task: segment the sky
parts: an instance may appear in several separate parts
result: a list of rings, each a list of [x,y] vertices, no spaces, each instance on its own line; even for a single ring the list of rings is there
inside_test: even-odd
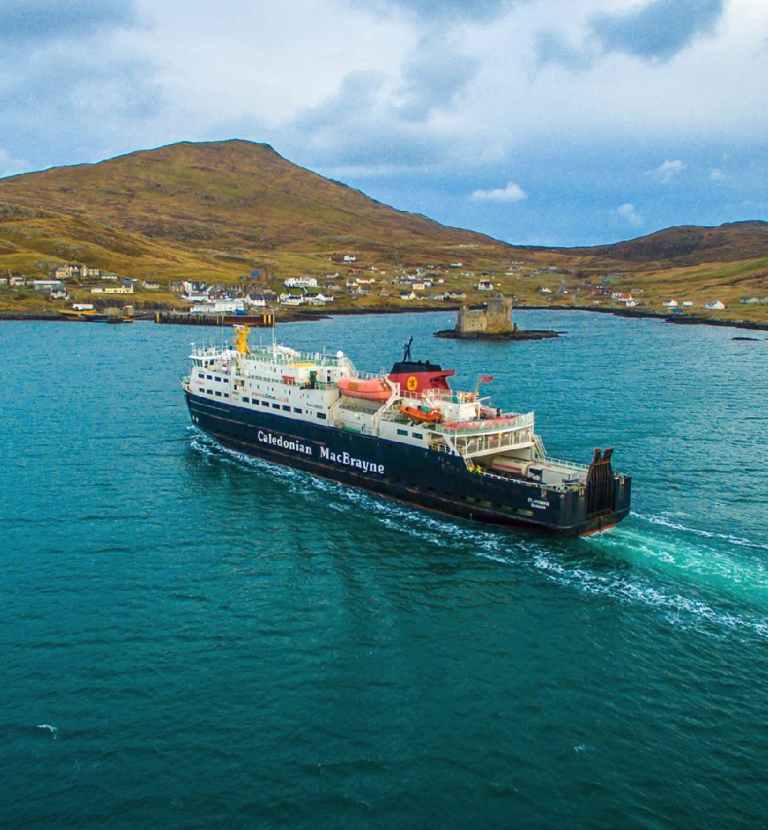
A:
[[[768,217],[768,0],[278,0],[1,0],[0,17],[0,176],[102,159],[180,141],[208,141],[238,138],[267,143],[290,161],[347,184],[386,204],[517,244],[568,246],[610,243],[680,224],[709,225]]]

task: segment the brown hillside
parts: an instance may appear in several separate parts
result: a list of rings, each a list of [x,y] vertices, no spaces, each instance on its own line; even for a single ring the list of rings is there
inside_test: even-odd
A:
[[[680,226],[667,229],[642,237],[617,244],[585,248],[567,249],[571,254],[603,258],[628,262],[649,264],[654,263],[678,266],[692,266],[713,262],[725,263],[768,256],[768,223],[760,221],[750,221],[726,224],[715,227]]]
[[[194,249],[237,254],[267,251],[310,243],[326,247],[330,244],[361,242],[372,246],[417,243],[490,243],[489,237],[441,226],[425,217],[394,210],[345,185],[325,179],[286,160],[267,145],[237,140],[202,144],[183,143],[135,153],[90,165],[78,165],[17,176],[0,181],[0,200],[82,217],[135,234]]]

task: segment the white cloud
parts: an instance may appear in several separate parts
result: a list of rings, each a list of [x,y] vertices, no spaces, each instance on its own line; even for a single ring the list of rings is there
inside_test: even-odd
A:
[[[724,181],[727,177],[724,171],[718,168],[711,168],[709,173],[709,177],[711,181],[719,182]]]
[[[674,160],[666,160],[657,168],[652,172],[656,176],[664,183],[668,183],[687,168],[687,164],[681,160],[678,159]]]
[[[471,195],[471,199],[475,201],[510,202],[518,202],[526,199],[527,195],[523,189],[517,184],[513,182],[509,182],[504,188],[485,190],[479,189],[474,191]]]
[[[27,161],[15,157],[0,147],[0,177],[5,177],[25,172],[29,170],[29,166]]]
[[[624,203],[617,210],[617,214],[634,226],[638,226],[642,224],[642,217],[637,212],[635,206],[631,203]]]

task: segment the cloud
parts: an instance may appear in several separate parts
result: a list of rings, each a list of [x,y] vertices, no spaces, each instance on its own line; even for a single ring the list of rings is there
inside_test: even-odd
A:
[[[102,29],[136,24],[138,18],[132,0],[68,0],[64,2],[57,0],[3,0],[0,12],[4,46],[53,39],[66,39],[77,35],[90,34]]]
[[[492,19],[502,14],[517,2],[523,2],[523,0],[461,0],[441,0],[437,3],[432,0],[354,0],[354,5],[368,9],[379,10],[390,8],[401,10],[414,15],[424,20],[433,22],[437,19]]]
[[[478,73],[481,63],[479,59],[462,53],[453,42],[443,39],[428,39],[418,47],[414,56],[410,57],[403,68],[402,81],[397,91],[403,100],[397,109],[399,115],[413,121],[424,121],[435,111],[449,109]]]
[[[709,173],[709,177],[711,181],[719,182],[724,181],[727,177],[725,173],[721,169],[717,168],[711,168]]]
[[[699,35],[712,33],[723,13],[725,0],[652,0],[643,6],[622,12],[598,12],[591,17],[591,33],[600,43],[605,52],[620,52],[646,59],[668,60],[691,43]]]
[[[474,201],[509,202],[518,202],[526,199],[527,195],[523,189],[517,184],[513,182],[509,182],[506,187],[488,190],[477,189],[472,193],[470,198]]]
[[[618,207],[616,212],[624,219],[634,226],[638,226],[642,224],[642,217],[637,212],[635,206],[631,203],[626,203]]]
[[[687,164],[681,160],[667,160],[652,172],[651,170],[652,175],[658,177],[662,182],[666,184],[670,182],[687,168]]]
[[[26,160],[14,157],[6,150],[0,148],[0,178],[25,172],[29,169]]]
[[[594,64],[595,56],[591,50],[583,46],[576,45],[568,40],[563,34],[554,30],[548,29],[537,33],[535,44],[535,57],[537,66],[555,63],[572,70],[581,70],[590,68]]]

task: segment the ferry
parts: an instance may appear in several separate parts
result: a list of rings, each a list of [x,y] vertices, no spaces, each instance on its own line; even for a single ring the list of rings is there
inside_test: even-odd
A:
[[[502,412],[478,391],[453,391],[448,380],[455,372],[411,357],[411,341],[390,372],[362,373],[343,351],[305,353],[277,343],[251,348],[248,342],[249,326],[236,326],[233,345],[192,348],[190,373],[181,380],[192,423],[226,447],[441,513],[495,525],[524,527],[576,535],[594,534],[618,524],[630,511],[631,477],[612,470],[612,449],[596,450],[589,465],[550,458],[534,428],[534,413]]]

